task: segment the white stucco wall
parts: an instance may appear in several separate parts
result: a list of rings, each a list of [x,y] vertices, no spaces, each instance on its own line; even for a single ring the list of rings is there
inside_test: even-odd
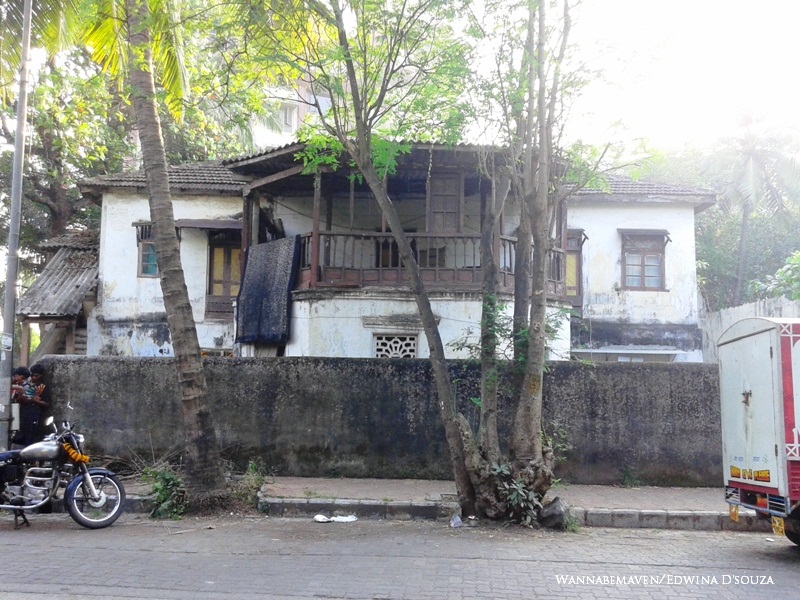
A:
[[[172,348],[163,335],[156,335],[148,325],[163,319],[164,307],[159,278],[138,277],[138,249],[135,222],[149,222],[150,216],[147,198],[134,192],[110,192],[103,195],[99,263],[98,304],[89,319],[88,330],[87,353],[91,355],[106,354],[152,356],[172,356]],[[231,349],[233,345],[233,329],[232,320],[228,322],[206,320],[204,315],[208,262],[208,237],[205,229],[181,229],[181,258],[201,348]],[[174,219],[231,219],[241,214],[242,202],[241,197],[201,196],[186,196],[174,195],[173,200]]]
[[[413,318],[418,314],[416,304],[408,293],[385,290],[338,292],[334,295],[316,293],[296,295],[292,309],[291,338],[286,347],[286,356],[374,357],[374,334],[404,335],[413,334],[418,336],[417,358],[428,358],[430,350],[421,326],[400,326],[369,322],[374,318],[405,316]],[[476,294],[432,294],[431,301],[434,314],[439,318],[439,330],[444,344],[447,358],[470,358],[469,351],[448,346],[453,341],[467,341],[471,344],[477,344],[481,317],[481,302]],[[567,315],[561,322],[560,334],[550,343],[550,357],[554,359],[569,358],[569,320]],[[505,316],[510,319],[514,309],[509,302],[504,311]]]
[[[698,315],[694,222],[694,208],[687,204],[663,203],[659,204],[639,203],[621,204],[582,202],[569,205],[568,224],[569,229],[583,229],[588,238],[582,250],[583,316],[592,320],[635,323],[698,324]],[[665,277],[666,291],[635,291],[622,289],[621,240],[619,229],[641,229],[668,230],[671,241],[665,247]]]

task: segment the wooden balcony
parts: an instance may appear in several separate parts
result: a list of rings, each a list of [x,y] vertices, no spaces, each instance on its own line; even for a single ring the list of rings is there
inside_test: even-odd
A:
[[[315,236],[310,233],[301,236],[301,252],[300,271],[296,289],[304,289],[324,287],[355,288],[374,286],[396,287],[408,284],[409,279],[401,261],[396,243],[390,233],[334,233],[321,231]],[[410,242],[419,265],[422,278],[431,290],[479,290],[482,283],[480,235],[409,233]],[[496,253],[499,270],[499,291],[513,293],[516,238],[500,237]],[[564,297],[564,250],[554,248],[549,255],[547,291],[550,297]]]

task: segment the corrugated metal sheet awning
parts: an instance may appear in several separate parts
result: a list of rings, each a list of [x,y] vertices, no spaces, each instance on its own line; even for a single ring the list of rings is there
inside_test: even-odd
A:
[[[19,317],[36,318],[46,317],[59,318],[77,316],[80,312],[85,295],[95,287],[98,277],[98,260],[97,251],[71,248],[61,248],[49,262],[34,283],[20,299],[16,313]]]

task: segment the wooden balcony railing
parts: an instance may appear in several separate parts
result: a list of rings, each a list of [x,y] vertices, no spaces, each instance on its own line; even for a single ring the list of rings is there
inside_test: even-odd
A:
[[[312,233],[301,235],[301,252],[300,275],[297,287],[301,289],[330,286],[338,287],[393,286],[407,284],[409,279],[399,255],[397,246],[391,233],[340,233],[318,232],[318,252],[314,253]],[[431,234],[409,233],[408,236],[424,282],[433,288],[478,289],[482,282],[480,236],[464,234]],[[498,242],[499,290],[508,292],[513,291],[516,239],[503,236]],[[548,263],[548,294],[561,297],[564,293],[564,252],[560,248],[550,251]],[[317,269],[317,276],[313,277],[313,269]]]

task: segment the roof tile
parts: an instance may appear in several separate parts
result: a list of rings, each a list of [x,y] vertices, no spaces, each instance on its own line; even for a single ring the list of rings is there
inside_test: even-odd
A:
[[[250,179],[237,174],[219,162],[206,162],[200,163],[168,167],[169,182],[172,190],[202,190],[232,192],[240,192]],[[99,176],[81,181],[82,187],[129,187],[144,188],[146,184],[146,177],[143,169],[138,171],[118,173]]]

